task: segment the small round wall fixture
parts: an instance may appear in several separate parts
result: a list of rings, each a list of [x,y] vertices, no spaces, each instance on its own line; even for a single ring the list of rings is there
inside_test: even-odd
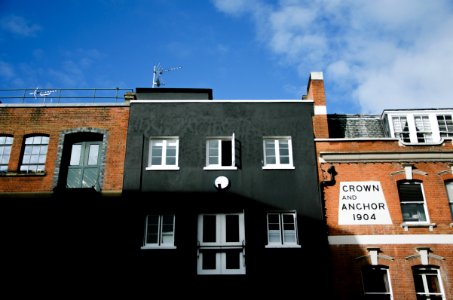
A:
[[[219,176],[215,179],[214,183],[215,187],[219,190],[224,190],[229,187],[229,185],[230,183],[228,178],[224,176]]]

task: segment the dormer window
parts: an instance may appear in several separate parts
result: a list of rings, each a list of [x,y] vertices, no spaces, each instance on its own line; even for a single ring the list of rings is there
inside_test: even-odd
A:
[[[398,138],[404,143],[411,144],[438,144],[445,138],[453,138],[453,123],[452,118],[453,112],[431,111],[426,111],[426,110],[422,112],[413,111],[415,112],[387,112],[388,124],[391,137]]]

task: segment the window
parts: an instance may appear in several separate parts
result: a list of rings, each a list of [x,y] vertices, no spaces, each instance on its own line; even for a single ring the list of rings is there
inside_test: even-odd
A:
[[[430,123],[429,116],[414,115],[414,119],[416,128],[417,138],[417,142],[420,143],[431,143],[433,142],[431,125]]]
[[[453,219],[453,181],[451,181],[446,183],[446,187],[448,198],[450,210],[452,219]]]
[[[244,217],[244,213],[231,213],[227,214],[205,214],[199,215],[198,222],[198,255],[197,272],[201,275],[205,274],[218,275],[241,274],[245,274],[245,242]]]
[[[401,208],[403,216],[403,222],[427,222],[427,212],[423,193],[422,184],[418,182],[410,181],[406,181],[398,183],[398,190],[400,201]]]
[[[385,299],[392,300],[392,295],[390,285],[389,274],[387,266],[367,266],[362,269],[362,279],[364,291],[364,299],[376,300]]]
[[[99,172],[101,148],[101,142],[92,141],[88,142],[80,142],[72,144],[67,178],[67,188],[90,188],[92,187],[99,188]]]
[[[28,173],[39,172],[43,172],[45,169],[45,165],[48,146],[49,138],[48,136],[30,136],[25,139],[24,152],[23,150],[22,162],[20,166],[20,171]]]
[[[236,162],[237,150],[236,148],[237,144],[234,133],[232,136],[224,137],[208,138],[206,144],[206,165],[205,170],[214,169],[237,169]]]
[[[6,173],[8,170],[8,165],[13,141],[13,137],[7,136],[0,136],[0,173]]]
[[[293,169],[292,146],[290,137],[279,137],[277,138],[264,138],[263,145],[264,143],[264,169],[268,168],[271,169]]]
[[[422,111],[403,111],[385,112],[389,121],[388,127],[392,137],[398,138],[405,143],[420,144],[427,144],[440,143],[443,138],[453,138],[453,115],[452,111],[437,111],[424,110]]]
[[[438,124],[440,137],[444,137],[442,138],[449,137],[453,137],[453,124],[452,115],[437,115],[437,122]]]
[[[404,116],[393,116],[392,119],[393,128],[394,136],[400,139],[405,142],[410,142],[409,128],[408,125],[407,118]]]
[[[145,225],[145,235],[143,249],[166,248],[177,248],[174,246],[175,228],[175,217],[172,213],[167,215],[150,215],[146,216]]]
[[[287,212],[281,213],[275,212],[267,213],[268,244],[267,247],[290,247],[299,246],[298,243],[297,229],[296,214],[295,212]]]
[[[179,170],[178,164],[179,140],[177,137],[169,137],[165,138],[150,138],[149,164],[146,170]]]
[[[439,272],[437,268],[425,266],[421,267],[417,266],[413,268],[413,274],[416,293],[417,299],[436,300],[444,300],[445,298]]]

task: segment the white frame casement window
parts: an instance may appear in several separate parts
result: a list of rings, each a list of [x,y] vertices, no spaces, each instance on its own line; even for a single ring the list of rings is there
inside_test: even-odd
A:
[[[48,148],[49,136],[43,135],[34,135],[24,138],[24,148],[20,168],[20,172],[31,173],[43,173],[45,170],[45,166]]]
[[[413,181],[402,181],[398,183],[398,191],[403,220],[403,224],[429,224],[429,217],[424,194],[423,187],[421,182]]]
[[[262,169],[294,169],[293,160],[293,155],[291,137],[263,137],[263,152],[264,158],[263,165]]]
[[[8,170],[8,166],[10,157],[11,149],[13,142],[13,137],[5,135],[0,135],[0,173],[6,173]]]
[[[267,219],[267,234],[268,242],[265,248],[299,248],[297,228],[297,216],[296,212],[269,212],[266,217]]]
[[[179,170],[179,163],[178,159],[179,155],[179,137],[151,137],[149,141],[149,149],[148,166],[145,170]]]
[[[373,265],[362,267],[362,281],[365,299],[384,299],[391,300],[393,299],[392,290],[391,288],[389,271],[387,266]]]
[[[237,144],[234,132],[231,136],[217,137],[208,137],[206,141],[206,166],[202,169],[207,170],[237,170],[236,159],[236,144]]]
[[[444,138],[453,138],[453,112],[449,111],[412,111],[410,112],[391,112],[387,113],[389,122],[388,123],[391,137],[398,138],[404,143],[411,144],[438,144],[443,141]]]
[[[415,291],[417,295],[417,299],[436,300],[446,300],[441,277],[440,273],[438,268],[426,266],[414,266],[412,271],[413,271],[414,282],[415,286]]]
[[[175,235],[175,214],[163,214],[161,215],[147,215],[145,219],[145,230],[144,241],[143,245],[140,249],[177,249],[174,243]]]
[[[198,249],[197,274],[202,275],[236,275],[245,274],[245,240],[244,217],[244,213],[227,213],[225,214],[202,214],[198,216]]]

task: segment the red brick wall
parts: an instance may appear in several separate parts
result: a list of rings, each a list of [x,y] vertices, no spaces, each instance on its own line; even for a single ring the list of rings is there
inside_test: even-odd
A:
[[[11,134],[14,138],[8,169],[10,175],[0,176],[0,193],[21,192],[51,192],[54,187],[54,175],[59,167],[56,163],[59,143],[61,145],[60,135],[63,131],[81,128],[98,130],[107,132],[107,150],[105,156],[105,162],[104,177],[102,191],[121,191],[122,186],[126,138],[129,114],[129,107],[125,106],[41,106],[39,107],[0,107],[0,134]],[[19,168],[24,137],[30,134],[45,134],[49,136],[49,142],[45,168],[45,175],[15,175]]]
[[[450,162],[410,162],[413,166],[413,178],[422,181],[430,222],[437,224],[431,231],[426,227],[419,228],[411,227],[406,231],[401,227],[402,217],[397,187],[397,181],[406,179],[404,169],[402,162],[361,162],[323,163],[319,161],[319,181],[331,179],[326,170],[333,164],[337,173],[335,177],[336,181],[334,185],[324,187],[325,213],[329,236],[352,235],[393,235],[396,241],[399,235],[424,234],[428,235],[447,234],[453,234],[452,222],[445,185],[445,180],[453,180]],[[429,247],[433,254],[441,256],[443,260],[430,259],[429,263],[440,267],[443,284],[447,299],[453,299],[453,244],[395,244],[390,245],[386,244],[334,245],[330,246],[331,260],[334,270],[333,278],[338,299],[352,299],[359,298],[363,293],[361,278],[361,266],[370,264],[370,257],[356,258],[368,255],[367,248],[379,248],[382,254],[393,257],[394,261],[379,259],[379,263],[389,266],[390,275],[394,299],[416,299],[411,266],[421,264],[420,258],[407,259],[408,256],[417,254],[416,247]],[[391,225],[338,225],[340,182],[346,181],[380,181],[392,221]],[[366,152],[397,153],[420,152],[453,152],[453,146],[450,140],[439,146],[402,146],[396,141],[316,141],[318,159],[322,152],[348,153],[355,154]],[[417,174],[420,170],[424,174]]]

